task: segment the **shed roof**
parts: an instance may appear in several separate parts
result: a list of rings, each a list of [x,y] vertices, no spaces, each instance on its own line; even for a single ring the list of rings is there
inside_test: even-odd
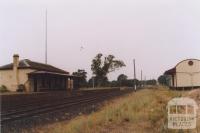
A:
[[[176,72],[176,68],[175,67],[166,71],[165,72],[164,74],[167,75],[174,75]]]
[[[176,65],[176,66],[164,72],[166,73],[163,74],[168,75],[174,75],[176,72],[176,67],[180,64],[185,61],[195,61],[193,60],[198,61],[200,61],[199,59],[194,59],[190,58],[192,59],[186,59],[181,61],[177,64]]]
[[[37,75],[44,74],[57,75],[69,77],[80,78],[80,76],[77,76],[63,73],[52,72],[46,71],[35,71],[28,74],[31,75]]]
[[[65,74],[69,74],[69,72],[63,70],[48,64],[45,64],[37,62],[32,61],[28,59],[23,59],[25,60],[20,60],[19,63],[18,69],[28,69],[26,68],[33,69],[43,71],[53,72]],[[13,63],[11,63],[0,67],[0,70],[6,70],[13,69]]]

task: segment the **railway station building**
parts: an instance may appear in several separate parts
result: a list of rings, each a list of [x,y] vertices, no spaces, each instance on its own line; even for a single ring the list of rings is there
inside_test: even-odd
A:
[[[14,55],[13,58],[13,63],[8,64],[0,67],[0,86],[4,85],[5,86],[11,91],[15,91],[21,86],[28,92],[34,92],[52,90],[71,90],[75,88],[78,88],[78,77],[69,74],[69,72],[63,70],[55,67],[51,65],[32,61],[28,59],[20,60],[19,59],[19,55]]]
[[[170,78],[169,86],[172,88],[188,89],[195,88],[199,88],[200,86],[200,60],[198,59],[187,59],[180,62],[174,67],[166,71],[165,71],[164,75],[166,75],[170,77],[169,80]]]

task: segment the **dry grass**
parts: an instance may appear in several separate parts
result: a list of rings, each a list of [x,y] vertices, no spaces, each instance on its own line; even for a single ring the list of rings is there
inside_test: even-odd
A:
[[[171,131],[167,129],[167,114],[166,107],[167,103],[171,98],[183,95],[179,92],[171,91],[166,88],[159,87],[154,89],[146,89],[139,91],[136,93],[132,93],[127,96],[112,101],[106,104],[100,111],[92,113],[93,114],[79,116],[72,120],[68,122],[61,122],[51,125],[46,126],[35,130],[36,132],[45,133],[175,133],[179,131]]]

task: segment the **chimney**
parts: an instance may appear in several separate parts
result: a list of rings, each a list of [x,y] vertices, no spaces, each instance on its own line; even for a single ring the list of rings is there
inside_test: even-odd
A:
[[[14,54],[13,57],[13,71],[14,81],[14,85],[17,90],[19,83],[19,74],[18,70],[19,62],[19,55],[18,54]]]

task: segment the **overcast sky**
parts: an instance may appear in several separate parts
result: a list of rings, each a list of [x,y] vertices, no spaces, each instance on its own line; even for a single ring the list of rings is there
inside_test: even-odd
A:
[[[142,70],[147,79],[156,78],[166,70],[172,68],[181,60],[189,58],[195,58],[200,59],[200,0],[50,0],[14,0],[0,0],[0,66],[12,62],[12,54],[16,53],[20,55],[20,59],[28,58],[34,61],[44,62],[45,40],[45,10],[48,9],[48,63],[55,66],[71,72],[75,71],[78,69],[85,69],[91,77],[91,71],[90,69],[91,61],[96,54],[100,52],[106,55],[112,54],[125,62],[126,67],[109,75],[109,79],[113,80],[121,73],[127,74],[129,78],[133,78],[133,58],[136,58],[137,72],[138,79],[142,68]],[[80,50],[83,45],[84,49]]]

